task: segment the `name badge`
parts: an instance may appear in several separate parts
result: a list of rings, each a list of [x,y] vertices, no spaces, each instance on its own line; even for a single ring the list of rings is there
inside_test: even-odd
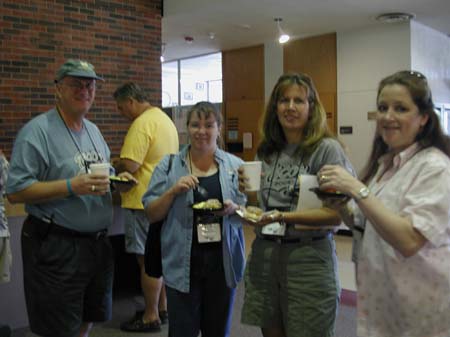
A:
[[[210,223],[208,224],[197,224],[197,231],[198,241],[199,243],[203,243],[220,242],[221,240],[221,235],[220,224],[218,223]]]
[[[266,235],[283,236],[285,235],[286,229],[286,224],[284,223],[276,222],[272,222],[274,223],[270,223],[262,227],[262,229],[261,233]]]

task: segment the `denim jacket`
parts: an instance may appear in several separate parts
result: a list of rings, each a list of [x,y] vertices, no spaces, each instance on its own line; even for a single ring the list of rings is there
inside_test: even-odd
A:
[[[193,237],[193,211],[190,206],[194,202],[193,191],[189,190],[188,192],[180,194],[175,198],[163,224],[161,232],[161,245],[163,273],[165,284],[184,293],[190,292],[190,271],[191,249]],[[245,242],[240,218],[236,214],[223,216],[222,237],[223,263],[227,285],[231,288],[236,287],[237,283],[242,279],[245,265]],[[185,158],[190,147],[186,147],[174,156],[170,171],[167,173],[169,162],[169,156],[165,156],[158,165],[153,173],[149,186],[142,200],[145,208],[177,182],[179,178],[190,174]],[[238,205],[245,205],[247,196],[239,191],[238,174],[236,169],[244,163],[241,159],[217,148],[215,154],[215,159],[219,167],[219,178],[221,186],[223,200],[230,199]]]

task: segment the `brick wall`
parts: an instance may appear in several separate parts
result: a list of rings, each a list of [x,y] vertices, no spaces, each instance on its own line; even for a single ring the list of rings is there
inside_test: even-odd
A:
[[[53,82],[56,70],[68,58],[78,58],[87,60],[95,66],[96,72],[107,80],[98,86],[95,102],[87,117],[99,126],[114,156],[118,155],[125,134],[129,124],[116,110],[114,101],[111,95],[118,86],[126,81],[136,81],[149,92],[152,104],[159,106],[161,101],[161,69],[159,60],[161,41],[161,0],[114,0],[110,1],[92,0],[71,1],[67,0],[1,0],[0,6],[0,145],[9,159],[15,136],[20,128],[30,119],[54,106],[54,86]]]

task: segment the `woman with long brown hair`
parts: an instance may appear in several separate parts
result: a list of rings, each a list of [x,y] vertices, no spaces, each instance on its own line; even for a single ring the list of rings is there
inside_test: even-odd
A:
[[[349,175],[339,166],[324,166],[318,174],[321,188],[334,188],[353,198],[358,206],[352,215],[344,205],[338,208],[346,222],[351,222],[355,216],[365,217],[365,231],[358,259],[357,277],[358,281],[358,336],[385,337],[399,336],[418,337],[442,337],[450,335],[450,271],[450,145],[448,137],[444,135],[435,112],[431,92],[424,74],[413,71],[401,71],[387,77],[380,82],[377,95],[377,127],[372,152],[364,175],[361,181]]]
[[[315,175],[324,164],[335,164],[346,166],[352,172],[353,170],[340,144],[331,134],[327,126],[325,112],[311,78],[304,74],[293,74],[281,75],[273,90],[263,120],[263,139],[257,150],[257,159],[262,161],[262,172],[261,189],[258,195],[259,205],[266,213],[259,222],[253,223],[256,235],[247,267],[245,279],[246,290],[242,318],[243,323],[260,326],[265,337],[304,337],[309,336],[322,337],[333,336],[340,291],[337,273],[337,262],[332,227],[340,224],[340,218],[337,212],[326,207],[303,210],[297,210],[299,195],[298,175]],[[302,231],[295,229],[298,224],[311,226],[314,230]],[[242,171],[240,177],[241,181],[245,178]]]

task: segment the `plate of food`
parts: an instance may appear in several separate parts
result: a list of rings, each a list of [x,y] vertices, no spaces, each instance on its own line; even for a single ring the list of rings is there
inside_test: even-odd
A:
[[[334,189],[321,190],[319,187],[315,187],[308,189],[313,192],[320,198],[346,198],[349,197],[345,194],[338,191]]]
[[[263,210],[257,207],[253,206],[248,206],[246,207],[241,207],[240,209],[236,210],[236,213],[241,217],[250,222],[254,222],[254,223],[258,222],[261,218],[264,212]]]
[[[210,212],[223,210],[223,204],[217,199],[208,199],[208,200],[195,203],[191,206],[191,208],[197,211]]]
[[[112,182],[116,184],[133,185],[136,183],[132,180],[129,180],[125,178],[117,176],[109,176],[110,182]]]

